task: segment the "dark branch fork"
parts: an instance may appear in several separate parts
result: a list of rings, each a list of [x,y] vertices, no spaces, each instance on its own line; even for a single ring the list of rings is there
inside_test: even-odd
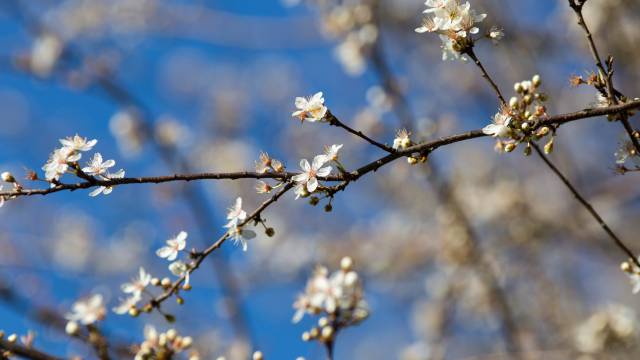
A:
[[[619,105],[619,97],[623,97],[622,93],[615,89],[613,79],[612,58],[608,58],[606,70],[594,40],[593,36],[584,18],[582,9],[587,0],[568,0],[570,6],[576,15],[579,26],[583,29],[593,58],[598,69],[601,74],[606,86],[606,96],[613,105]],[[619,113],[618,116],[634,147],[638,154],[640,154],[640,142],[637,136],[637,132],[634,130],[629,121],[629,117],[627,113]]]

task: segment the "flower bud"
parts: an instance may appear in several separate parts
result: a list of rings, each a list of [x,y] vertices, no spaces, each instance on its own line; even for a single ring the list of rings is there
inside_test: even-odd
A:
[[[416,158],[412,157],[408,157],[407,160],[407,162],[411,165],[413,165],[417,164],[418,160]]]
[[[507,152],[512,152],[516,147],[517,146],[513,143],[509,143],[504,146],[504,151]]]
[[[135,307],[131,307],[128,312],[128,314],[132,317],[137,317],[139,314],[139,310]]]
[[[260,351],[255,351],[252,356],[252,359],[255,360],[263,360],[264,358],[263,353]]]
[[[332,206],[329,202],[328,204],[326,204],[324,208],[325,212],[331,212],[332,210]]]
[[[10,183],[15,183],[16,181],[14,177],[10,172],[6,171],[0,175],[0,177],[2,180],[2,181]]]
[[[303,332],[302,336],[302,340],[305,341],[309,341],[311,338],[310,333],[305,331],[306,332]]]
[[[74,336],[78,334],[79,330],[79,326],[76,322],[72,321],[68,321],[65,327],[65,332],[69,335]]]
[[[542,137],[546,136],[550,131],[550,129],[548,127],[544,126],[545,127],[541,127],[537,132],[537,136]]]
[[[341,259],[340,266],[343,271],[349,271],[352,269],[353,265],[353,260],[351,257],[347,256],[346,256]]]
[[[546,154],[550,154],[553,150],[553,139],[551,139],[544,147],[544,151]]]
[[[334,330],[333,327],[329,326],[326,326],[322,328],[322,330],[321,335],[322,339],[326,341],[331,340],[334,334]]]
[[[621,263],[620,267],[622,271],[629,273],[631,272],[631,266],[628,261],[627,263],[626,261],[622,263]]]
[[[532,81],[532,82],[535,87],[537,87],[541,85],[541,79],[540,75],[537,74],[533,76]]]
[[[513,96],[515,97],[511,97],[509,102],[509,106],[513,108],[517,107],[518,103],[518,101],[517,97]]]
[[[193,343],[193,338],[189,336],[184,336],[186,337],[182,338],[181,345],[183,348],[189,348]]]
[[[152,286],[158,286],[160,284],[160,280],[159,279],[154,277],[154,278],[151,279],[150,282]]]
[[[7,342],[9,342],[11,344],[15,343],[17,340],[17,335],[14,333],[10,335],[7,338]]]
[[[329,323],[328,319],[325,317],[321,317],[318,321],[318,325],[321,327],[327,326]]]
[[[315,206],[319,203],[319,198],[315,196],[311,196],[313,197],[310,197],[309,202],[310,205]]]
[[[182,297],[178,296],[177,295],[176,300],[177,304],[182,305],[184,304],[184,299]]]
[[[514,91],[517,93],[522,93],[524,90],[524,88],[520,82],[518,82],[514,84]]]
[[[161,286],[165,287],[169,287],[171,284],[171,280],[167,277],[166,277],[162,279],[160,283],[161,285]]]
[[[532,149],[530,145],[531,144],[527,144],[527,145],[524,150],[524,152],[523,150],[525,156],[530,156],[532,152]]]

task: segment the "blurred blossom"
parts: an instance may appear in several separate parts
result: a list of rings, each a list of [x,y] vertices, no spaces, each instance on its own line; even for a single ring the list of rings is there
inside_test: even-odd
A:
[[[142,132],[142,126],[138,110],[131,108],[118,110],[109,120],[109,128],[116,141],[122,156],[127,157],[134,157],[140,152],[143,144],[144,136]]]
[[[63,49],[63,45],[60,39],[52,34],[44,33],[36,38],[33,43],[30,58],[30,69],[37,75],[43,77],[47,77],[54,68]]]
[[[180,122],[169,116],[164,115],[159,118],[155,124],[155,137],[160,144],[164,146],[175,147],[182,146],[190,137],[189,129]]]
[[[574,342],[577,349],[582,353],[595,355],[603,353],[606,350],[611,351],[610,347],[619,346],[624,352],[630,342],[636,338],[638,329],[636,325],[637,321],[635,312],[631,309],[621,305],[611,305],[596,312],[576,328],[574,338]]]
[[[53,225],[52,242],[50,245],[50,254],[55,262],[61,267],[70,270],[79,271],[86,268],[95,247],[94,241],[96,238],[94,219],[90,218],[88,215],[74,212],[64,211],[58,215]]]

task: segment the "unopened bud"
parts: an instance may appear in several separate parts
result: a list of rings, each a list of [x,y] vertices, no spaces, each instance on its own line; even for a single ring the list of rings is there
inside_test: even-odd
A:
[[[0,175],[0,177],[2,180],[2,181],[10,183],[15,183],[16,181],[14,177],[10,172],[6,171]]]
[[[303,332],[302,336],[302,340],[305,341],[309,341],[311,338],[310,333],[305,331],[306,332]]]
[[[513,143],[509,143],[504,146],[504,151],[507,152],[512,152],[514,149],[515,151],[516,145]]]
[[[166,332],[167,339],[171,341],[175,340],[177,336],[178,335],[176,330],[172,328]]]
[[[340,266],[343,271],[349,271],[352,269],[353,265],[353,260],[351,257],[347,256],[346,256],[341,259]]]
[[[154,278],[151,279],[150,282],[152,286],[158,286],[160,284],[160,280],[159,279],[154,277]]]
[[[318,321],[318,325],[322,327],[327,326],[329,323],[328,319],[325,317],[321,317]]]
[[[14,333],[10,335],[7,338],[7,342],[11,343],[12,344],[16,342],[17,340],[17,335]]]
[[[540,75],[537,74],[533,76],[532,81],[532,82],[535,87],[537,87],[541,85],[541,79]]]
[[[411,165],[413,165],[417,164],[418,160],[416,158],[412,157],[408,157],[407,160],[407,162]]]
[[[139,314],[139,310],[135,307],[131,307],[128,312],[129,315],[133,317],[137,317]]]
[[[165,320],[170,323],[174,323],[176,319],[174,318],[176,317],[170,314],[164,314]]]
[[[334,332],[334,331],[333,327],[329,326],[326,326],[322,328],[321,336],[323,340],[327,341],[332,339]]]
[[[319,198],[315,196],[311,196],[313,197],[310,197],[309,202],[310,205],[315,206],[319,203]]]
[[[177,295],[176,300],[177,304],[182,305],[184,304],[184,299],[182,297],[178,296]]]
[[[165,287],[169,287],[171,284],[171,280],[167,277],[166,277],[162,279],[160,283],[161,285],[161,286]]]
[[[621,263],[620,267],[622,271],[629,273],[631,272],[631,266],[628,261],[627,263],[626,261],[622,263]]]
[[[79,326],[76,322],[72,321],[68,321],[65,327],[65,332],[69,335],[73,336],[78,334],[79,330]]]
[[[520,82],[518,82],[514,84],[514,91],[517,93],[522,93],[524,90],[524,88]]]
[[[263,360],[264,358],[263,353],[260,351],[255,351],[252,356],[252,359],[255,360]]]
[[[546,136],[550,131],[550,129],[548,127],[544,126],[539,129],[536,134],[538,135],[536,136],[542,137]]]
[[[325,212],[330,212],[332,211],[332,207],[331,203],[327,203],[329,204],[326,204],[324,208]]]
[[[309,332],[310,337],[312,338],[316,338],[320,335],[320,331],[317,327],[313,327]]]
[[[553,150],[554,144],[552,138],[544,147],[544,151],[546,154],[550,154]]]
[[[521,125],[521,129],[525,131],[529,129],[530,125],[528,122],[523,122]]]
[[[528,143],[527,145],[524,150],[524,152],[523,150],[525,156],[530,156],[532,152],[532,149],[530,145]]]
[[[270,227],[266,229],[265,232],[268,237],[273,237],[275,234],[275,232],[274,228]]]
[[[517,107],[518,101],[517,97],[511,97],[509,102],[509,106],[513,108]]]

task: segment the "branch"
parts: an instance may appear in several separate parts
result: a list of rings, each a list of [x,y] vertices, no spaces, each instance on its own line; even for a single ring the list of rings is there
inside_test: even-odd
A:
[[[587,210],[619,248],[640,268],[640,262],[637,257],[612,230],[593,207],[578,191],[571,183],[549,159],[540,149],[538,145],[534,143],[531,143],[534,149],[550,169],[551,169],[570,191],[574,196]]]
[[[284,187],[270,198],[264,202],[242,222],[238,224],[239,228],[253,221],[258,221],[260,218],[263,211],[278,200],[282,196],[293,187],[293,183],[287,183]],[[230,232],[228,231],[215,242],[203,251],[198,253],[192,254],[195,258],[189,272],[190,273],[196,270],[204,260],[206,258],[215,250],[221,247],[231,236]],[[160,308],[161,303],[180,291],[180,286],[186,279],[187,275],[185,274],[178,279],[159,296],[155,297],[144,306],[142,307],[151,307]]]
[[[0,338],[0,358],[4,358],[2,355],[2,350],[8,351],[13,355],[28,359],[39,360],[58,360],[62,359],[62,358],[43,352],[32,347],[31,346],[27,347],[20,344],[16,342],[10,342],[3,338]]]
[[[23,196],[46,195],[63,191],[73,191],[81,189],[86,189],[96,186],[115,186],[131,184],[165,183],[179,181],[211,180],[262,179],[275,179],[288,182],[296,173],[289,172],[279,173],[236,172],[219,173],[177,174],[165,176],[142,177],[101,180],[62,184],[46,189],[17,189],[0,192],[0,196],[9,199]],[[395,160],[415,153],[430,152],[440,147],[456,143],[486,136],[480,129],[440,138],[436,140],[420,143],[403,150],[397,151],[363,166],[348,174],[334,175],[317,178],[324,181],[339,181],[354,180]],[[540,118],[537,126],[560,125],[574,121],[622,112],[634,109],[640,108],[640,100],[635,100],[623,104],[607,107],[586,109],[575,112]]]
[[[619,103],[618,96],[622,94],[615,89],[613,81],[613,70],[609,64],[607,69],[605,69],[591,32],[585,21],[582,10],[586,1],[582,1],[578,3],[574,0],[569,0],[569,5],[575,13],[578,19],[578,23],[585,33],[590,50],[597,67],[602,75],[604,81],[607,88],[607,96],[613,105],[617,105]],[[623,126],[636,150],[639,155],[640,153],[640,143],[638,139],[635,135],[635,131],[629,122],[627,114],[620,114],[619,118],[622,122]]]

